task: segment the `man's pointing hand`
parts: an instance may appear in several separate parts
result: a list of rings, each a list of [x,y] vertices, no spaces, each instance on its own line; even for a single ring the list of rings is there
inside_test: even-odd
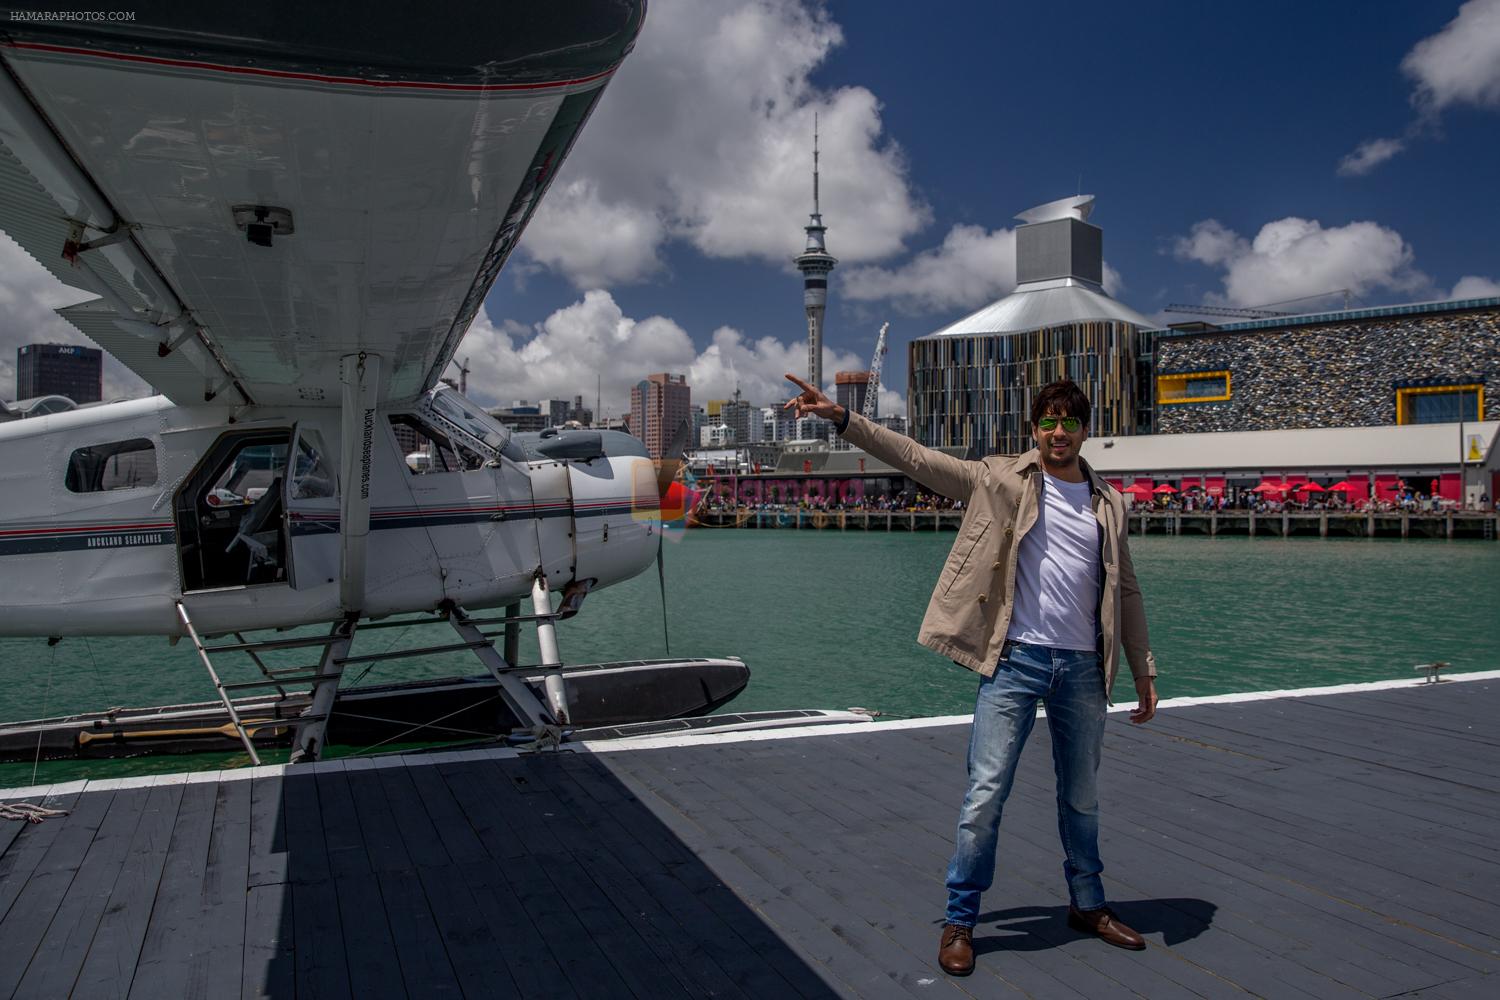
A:
[[[842,421],[845,408],[832,401],[818,389],[788,372],[785,377],[802,389],[801,393],[786,403],[783,409],[793,409],[797,418],[807,415],[813,415],[836,422]]]

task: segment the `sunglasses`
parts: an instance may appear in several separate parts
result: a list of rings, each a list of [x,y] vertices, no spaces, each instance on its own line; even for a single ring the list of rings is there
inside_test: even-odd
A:
[[[1050,416],[1040,418],[1038,425],[1042,431],[1054,431],[1060,423],[1066,433],[1075,433],[1080,430],[1082,423],[1081,419],[1076,417],[1055,417]]]

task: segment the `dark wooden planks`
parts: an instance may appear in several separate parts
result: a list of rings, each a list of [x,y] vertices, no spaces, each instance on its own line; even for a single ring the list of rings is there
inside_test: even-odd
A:
[[[253,789],[247,781],[218,782],[215,788],[215,812],[202,888],[201,917],[186,996],[213,998],[222,996],[230,985],[242,983],[250,848],[250,812]]]
[[[150,790],[142,788],[114,792],[106,815],[67,892],[50,919],[39,924],[45,931],[19,985],[14,985],[15,997],[52,997],[68,995],[83,964],[118,877],[133,836],[145,812]],[[24,942],[5,934],[7,959],[20,957]],[[14,984],[7,976],[5,986]]]
[[[151,914],[130,989],[130,996],[148,997],[183,996],[193,991],[196,971],[194,957],[203,920],[203,892],[218,792],[214,784],[199,783],[185,785]]]
[[[1499,905],[1486,887],[1499,880],[1500,742],[1494,727],[1500,684],[1480,683],[1168,710],[1145,729],[1111,716],[1101,788],[1106,886],[1121,915],[1148,935],[1147,953],[1119,953],[1066,928],[1047,728],[1040,720],[1019,772],[1002,831],[1002,863],[980,922],[980,967],[968,981],[945,978],[934,966],[943,877],[962,786],[967,727],[957,726],[521,759],[474,755],[433,763],[365,762],[222,782],[173,783],[79,796],[72,816],[0,834],[0,986],[19,995],[327,996],[724,997],[1096,996],[1200,997],[1488,996],[1500,971]]]
[[[351,784],[347,773],[335,770],[317,775],[319,818],[333,893],[336,897],[342,943],[346,957],[350,992],[356,997],[406,996],[400,966],[384,900],[367,851]]]
[[[97,997],[124,997],[129,992],[143,944],[149,928],[185,785],[176,784],[151,787],[142,817],[136,827],[107,904],[74,985],[75,995]]]
[[[5,942],[5,948],[0,949],[0,994],[13,994],[33,960],[45,966],[53,957],[38,950],[43,937],[72,885],[96,837],[104,826],[114,801],[113,791],[81,796],[70,816],[47,821],[57,824],[57,830],[0,924],[0,942]],[[124,827],[135,819],[135,811],[128,807],[123,811]],[[112,829],[113,837],[127,837],[127,831]],[[113,852],[113,847],[105,847],[105,852]]]
[[[1412,926],[1381,913],[1394,903],[1369,896],[1353,901],[1328,890],[1329,883],[1340,884],[1338,871],[1301,870],[1300,846],[1257,836],[1255,821],[1223,826],[1212,817],[1209,800],[1194,809],[1181,810],[1177,804],[1183,795],[1152,799],[1152,810],[1130,812],[1111,808],[1110,791],[1119,792],[1122,800],[1129,801],[1141,798],[1106,781],[1104,798],[1105,836],[1128,829],[1132,821],[1158,850],[1237,871],[1243,878],[1264,879],[1267,886],[1286,897],[1369,928],[1377,927],[1399,936]],[[1463,945],[1450,941],[1443,954],[1454,962],[1468,961],[1473,956]],[[1432,931],[1441,931],[1441,922],[1427,918],[1426,931],[1413,934],[1417,938],[1435,942]],[[1287,942],[1293,956],[1308,954],[1298,938]],[[1147,761],[1141,764],[1147,778],[1161,772]],[[1368,943],[1371,951],[1379,951],[1382,945],[1379,940]],[[1325,967],[1316,961],[1307,962],[1320,970]],[[1176,861],[1174,867],[1180,869],[1183,861]]]
[[[247,892],[245,934],[243,950],[243,970],[240,995],[245,1000],[296,996],[293,914],[290,884],[281,882],[250,886]]]
[[[247,884],[252,887],[286,882],[287,876],[285,811],[282,807],[283,778],[266,776],[249,779],[251,787],[250,842]]]
[[[507,817],[512,811],[514,791],[509,781],[497,773],[492,762],[476,762],[443,765],[435,770],[443,777],[472,830],[486,849],[486,860],[458,865],[458,873],[467,886],[478,913],[496,940],[510,978],[521,996],[529,998],[572,998],[577,995],[534,922],[523,909],[503,871],[513,865],[529,863],[527,852],[510,828]]]

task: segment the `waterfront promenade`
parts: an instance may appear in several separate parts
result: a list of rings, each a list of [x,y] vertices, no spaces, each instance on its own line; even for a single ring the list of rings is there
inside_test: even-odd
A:
[[[1279,537],[1303,536],[1322,537],[1446,538],[1496,540],[1500,535],[1500,514],[1465,511],[1430,514],[1391,512],[1287,511],[1260,513],[1245,510],[1169,512],[1133,510],[1128,514],[1131,534]],[[963,516],[960,510],[871,510],[867,511],[767,510],[743,508],[699,511],[694,516],[699,526],[712,528],[865,531],[957,531]]]
[[[970,979],[950,980],[934,967],[944,869],[962,785],[967,720],[937,719],[734,738],[680,738],[535,756],[483,751],[100,781],[13,792],[72,812],[38,825],[0,825],[0,994],[24,996],[254,996],[787,997],[1484,997],[1500,986],[1500,848],[1492,834],[1500,817],[1500,672],[1437,684],[1374,684],[1317,696],[1165,702],[1151,725],[1130,727],[1120,705],[1109,720],[1101,786],[1106,887],[1121,916],[1147,936],[1145,953],[1119,952],[1067,928],[1045,725],[1023,758],[1002,835],[1001,869],[976,935],[979,969]]]

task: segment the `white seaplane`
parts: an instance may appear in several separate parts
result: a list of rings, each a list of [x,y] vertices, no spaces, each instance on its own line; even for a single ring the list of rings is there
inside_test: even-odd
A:
[[[97,296],[59,312],[161,395],[0,424],[0,636],[151,635],[192,639],[218,690],[230,729],[254,759],[256,730],[291,735],[295,761],[318,757],[345,663],[356,632],[417,611],[453,625],[460,641],[426,651],[473,650],[519,729],[555,739],[579,721],[552,627],[592,590],[636,576],[659,557],[663,477],[638,440],[619,433],[568,431],[523,444],[440,378],[499,271],[644,21],[644,0],[600,0],[552,4],[484,0],[390,22],[369,10],[352,23],[321,5],[166,5],[133,21],[35,20],[0,7],[0,227],[62,281]],[[221,683],[211,656],[299,647],[320,650],[317,665],[239,685]],[[666,667],[716,664],[744,683],[744,666],[732,659],[612,664],[610,698],[659,683]],[[283,688],[297,680],[312,685],[289,720],[275,695],[239,699],[240,688]],[[726,696],[697,678],[691,705],[652,702],[662,715],[710,710]],[[328,623],[328,634],[244,641],[241,631]],[[537,627],[542,665],[516,664],[516,630]],[[192,712],[137,715],[146,735]],[[508,640],[500,651],[482,626],[499,624]]]

